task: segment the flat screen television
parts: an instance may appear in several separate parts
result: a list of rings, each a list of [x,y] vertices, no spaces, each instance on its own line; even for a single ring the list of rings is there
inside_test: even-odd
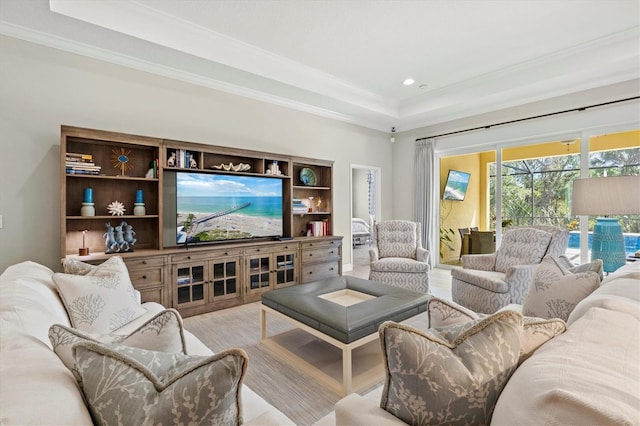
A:
[[[231,240],[242,240],[283,236],[283,182],[282,178],[231,174],[220,174],[189,172],[175,172],[176,244],[227,242]]]
[[[469,182],[470,177],[470,173],[453,170],[449,170],[447,180],[444,188],[442,200],[451,200],[460,201],[464,200]]]

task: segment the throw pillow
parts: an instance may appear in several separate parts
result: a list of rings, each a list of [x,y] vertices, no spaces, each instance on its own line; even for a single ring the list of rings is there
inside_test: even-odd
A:
[[[580,265],[574,265],[567,256],[562,255],[557,258],[554,258],[559,266],[572,273],[577,273],[590,271],[595,272],[600,276],[601,282],[604,278],[603,263],[601,259],[596,259],[588,263]]]
[[[383,323],[379,330],[386,374],[380,407],[407,423],[413,425],[440,424],[456,425],[489,424],[497,398],[517,365],[523,321],[521,315],[513,311],[502,311],[485,318],[443,328],[422,331],[406,325],[389,322]]]
[[[86,332],[103,334],[111,332],[121,327],[146,312],[139,304],[125,264],[121,257],[115,255],[85,275],[77,275],[58,273],[54,274],[53,279],[69,315],[72,326]]]
[[[518,365],[529,357],[541,346],[548,341],[566,331],[566,323],[560,319],[546,319],[527,316],[523,318],[524,323],[521,338],[521,344]],[[427,307],[429,327],[441,329],[440,328],[463,323],[488,317],[488,314],[477,313],[453,302],[434,297],[429,300]],[[508,306],[500,310],[508,310],[512,308]]]
[[[566,322],[571,312],[578,303],[600,286],[600,278],[598,273],[591,271],[572,273],[564,268],[551,256],[546,256],[537,268],[523,305],[523,315],[545,318],[559,318]]]
[[[126,336],[112,334],[100,335],[93,335],[61,325],[53,324],[49,330],[49,337],[54,351],[63,362],[68,369],[72,371],[77,381],[81,381],[75,366],[75,360],[72,349],[75,344],[86,341],[100,343],[116,343],[121,345],[156,351],[187,354],[182,321],[178,312],[172,309],[168,309],[158,313],[130,334]]]
[[[197,356],[151,351],[116,345],[104,345],[91,342],[82,342],[75,346],[76,365],[83,382],[82,389],[95,424],[131,424],[135,425],[176,424],[196,424],[235,425],[243,423],[240,392],[248,361],[246,353],[240,349],[230,349],[212,356]]]
[[[68,274],[81,275],[85,275],[90,272],[94,270],[97,266],[71,258],[65,258],[63,262],[63,269],[64,273]]]

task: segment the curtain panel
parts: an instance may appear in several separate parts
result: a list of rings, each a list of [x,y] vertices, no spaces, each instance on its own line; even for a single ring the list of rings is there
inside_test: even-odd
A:
[[[435,139],[416,141],[415,172],[416,180],[414,185],[415,191],[414,197],[415,201],[415,221],[422,223],[422,238],[424,246],[429,252],[429,262],[433,268],[437,264],[439,253],[439,237],[438,239],[439,228],[435,223],[438,193],[435,160]]]

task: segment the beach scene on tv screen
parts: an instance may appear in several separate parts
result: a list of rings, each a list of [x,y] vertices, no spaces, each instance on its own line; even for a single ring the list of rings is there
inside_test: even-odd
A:
[[[443,200],[464,200],[470,176],[468,173],[455,171],[456,170],[450,170],[449,172],[447,181],[444,189]]]
[[[221,241],[262,237],[281,236],[283,232],[282,179],[247,176],[222,175],[191,173],[178,173],[176,177],[177,223],[177,244]]]

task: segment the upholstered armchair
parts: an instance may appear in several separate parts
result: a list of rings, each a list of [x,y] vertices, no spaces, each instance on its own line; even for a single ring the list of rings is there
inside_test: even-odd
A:
[[[509,228],[505,233],[497,253],[462,255],[462,268],[452,269],[452,300],[476,312],[490,314],[511,303],[523,304],[536,268],[546,254],[556,257],[564,255],[568,244],[569,233],[567,229],[542,225],[538,226],[518,227]]]
[[[427,294],[429,290],[429,275],[430,267],[428,263],[429,252],[422,247],[421,236],[421,223],[399,220],[389,220],[375,224],[373,246],[369,251],[370,259],[370,271],[369,280],[380,282]]]

